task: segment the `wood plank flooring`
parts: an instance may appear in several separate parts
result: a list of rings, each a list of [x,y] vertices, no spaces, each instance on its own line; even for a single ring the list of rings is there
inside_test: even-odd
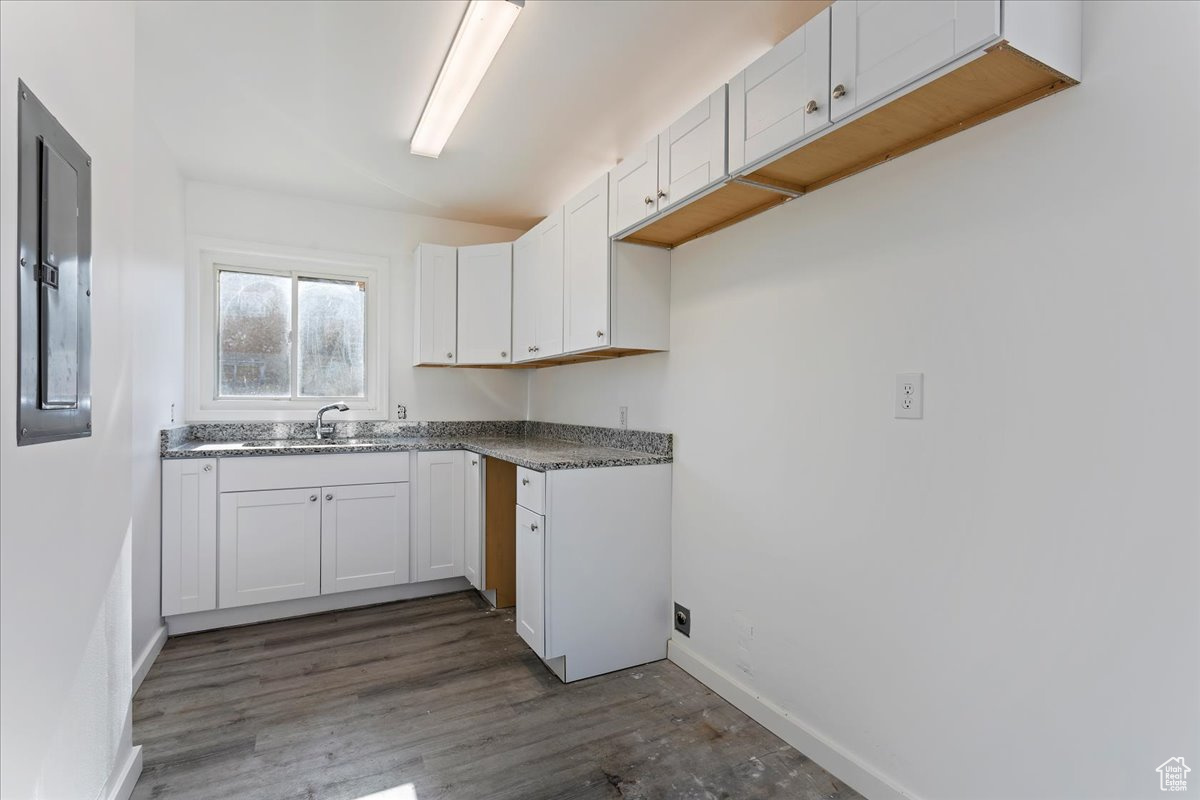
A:
[[[134,742],[143,745],[144,769],[133,798],[223,798],[353,800],[407,784],[418,800],[562,800],[684,798],[789,798],[847,800],[860,796],[666,660],[563,686],[515,634],[512,610],[492,610],[474,591],[169,639],[134,700]]]

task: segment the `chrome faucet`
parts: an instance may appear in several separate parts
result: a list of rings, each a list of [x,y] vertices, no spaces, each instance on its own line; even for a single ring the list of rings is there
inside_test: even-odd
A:
[[[334,433],[334,426],[331,424],[327,426],[323,423],[323,415],[328,411],[335,410],[344,412],[349,410],[349,406],[341,402],[322,406],[317,412],[316,421],[316,437],[319,441],[326,435]]]

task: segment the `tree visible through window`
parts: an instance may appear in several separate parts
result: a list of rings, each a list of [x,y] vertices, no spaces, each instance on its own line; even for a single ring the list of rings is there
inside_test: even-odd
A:
[[[263,397],[268,398],[323,397],[352,398],[365,396],[365,323],[366,287],[363,281],[326,279],[306,276],[243,272],[222,269],[218,271],[218,389],[220,397]]]

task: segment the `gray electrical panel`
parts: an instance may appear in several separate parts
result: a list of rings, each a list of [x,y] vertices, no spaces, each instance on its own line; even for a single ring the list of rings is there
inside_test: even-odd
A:
[[[24,84],[19,81],[18,192],[18,306],[19,326],[17,443],[25,445],[91,435],[90,359],[91,159]]]

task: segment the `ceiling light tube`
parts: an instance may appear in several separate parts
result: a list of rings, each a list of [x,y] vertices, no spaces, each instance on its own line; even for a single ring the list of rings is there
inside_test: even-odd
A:
[[[512,0],[471,0],[410,142],[411,154],[437,158],[441,152],[525,3]]]

